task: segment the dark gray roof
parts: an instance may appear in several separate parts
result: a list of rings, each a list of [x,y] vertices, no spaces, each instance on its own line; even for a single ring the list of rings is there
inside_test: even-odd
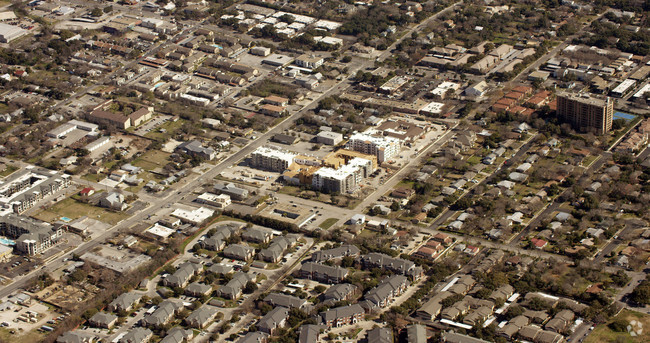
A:
[[[116,298],[109,304],[109,308],[118,310],[125,310],[130,307],[141,299],[142,294],[135,292],[127,292],[120,295]]]
[[[365,313],[364,309],[358,304],[343,306],[328,310],[320,313],[321,318],[326,322],[335,320],[339,318],[344,318],[352,316],[356,314],[361,314]]]
[[[336,302],[344,300],[348,295],[356,291],[357,286],[347,283],[338,284],[334,285],[329,288],[324,292],[323,297],[324,301],[329,301]]]
[[[229,282],[225,285],[218,289],[219,294],[228,296],[232,298],[236,297],[241,291],[247,282],[254,280],[253,276],[243,272],[237,272]]]
[[[151,330],[144,328],[138,327],[131,330],[125,335],[120,339],[120,343],[141,343],[147,341],[154,334]]]
[[[185,320],[187,323],[193,327],[197,327],[197,328],[202,326],[211,320],[216,316],[218,312],[218,308],[208,305],[203,305],[197,309],[190,314]]]
[[[90,323],[94,323],[101,326],[107,326],[119,318],[117,316],[109,313],[102,312],[98,312],[89,319]]]
[[[186,330],[179,327],[175,327],[170,330],[167,334],[159,343],[182,343],[190,340],[193,336],[192,330]]]
[[[359,248],[353,245],[343,245],[336,248],[325,250],[317,251],[312,255],[311,260],[315,262],[321,262],[326,261],[331,259],[340,258],[346,256],[357,256],[360,252]]]
[[[381,328],[377,327],[377,328],[372,329],[367,332],[367,343],[393,343],[393,338],[392,331],[388,328]]]
[[[95,341],[95,337],[89,334],[81,332],[73,331],[68,331],[59,336],[56,341],[58,343],[90,343]]]
[[[393,292],[405,285],[409,284],[408,278],[402,275],[393,275],[393,276],[386,278],[380,282],[380,284],[370,290],[364,295],[364,299],[365,299],[371,302],[376,306],[378,306],[384,301],[390,297]]]
[[[422,325],[418,324],[415,324],[408,327],[407,328],[407,342],[410,343],[425,343],[427,342],[427,338],[426,327]]]
[[[283,326],[284,322],[288,317],[288,309],[284,307],[280,306],[276,307],[261,318],[257,324],[257,328],[261,330],[266,332],[270,332],[275,329],[279,327]]]
[[[311,325],[302,325],[300,328],[299,339],[298,343],[317,343],[321,328],[319,325],[313,325],[309,324]]]
[[[306,304],[306,300],[294,296],[278,293],[271,293],[265,297],[263,300],[273,306],[281,306],[289,308],[301,308]]]
[[[335,266],[330,266],[322,264],[310,262],[307,262],[302,265],[300,270],[306,272],[311,273],[315,272],[333,278],[342,279],[346,277],[348,273],[347,269]]]
[[[254,253],[254,249],[251,247],[239,244],[232,244],[224,248],[223,252],[225,256],[232,256],[236,258],[244,260],[248,258],[250,254]]]
[[[238,340],[237,339],[237,343],[258,343],[265,342],[269,335],[265,333],[257,331],[258,332],[250,332],[248,333],[243,337]]]

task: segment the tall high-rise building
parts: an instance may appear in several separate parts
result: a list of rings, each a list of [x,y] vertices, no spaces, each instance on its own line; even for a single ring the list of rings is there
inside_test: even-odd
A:
[[[614,101],[608,97],[604,99],[597,98],[582,94],[561,93],[557,97],[557,112],[559,119],[570,124],[577,130],[585,132],[588,131],[594,131],[598,134],[603,134],[611,130],[612,126]]]

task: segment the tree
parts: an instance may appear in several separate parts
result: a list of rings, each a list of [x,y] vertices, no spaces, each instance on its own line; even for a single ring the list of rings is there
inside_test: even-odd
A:
[[[328,288],[322,285],[319,285],[314,288],[315,293],[316,292],[319,293],[319,294],[324,292],[324,291]]]
[[[103,14],[104,13],[100,8],[96,7],[90,13],[91,16],[96,17],[101,17]]]
[[[252,281],[248,281],[243,289],[244,293],[248,294],[252,293],[258,289],[258,287],[256,283]]]

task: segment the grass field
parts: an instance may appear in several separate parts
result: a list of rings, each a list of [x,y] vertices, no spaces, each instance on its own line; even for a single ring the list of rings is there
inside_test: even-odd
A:
[[[175,132],[176,131],[181,128],[185,120],[181,119],[175,122],[168,121],[162,124],[154,131],[148,132],[150,133],[145,134],[146,137],[157,140],[164,140],[172,137]],[[165,132],[160,132],[161,129],[165,130]]]
[[[117,223],[128,216],[126,213],[120,212],[111,212],[99,207],[94,206],[81,202],[75,200],[71,198],[66,199],[61,201],[48,208],[38,212],[32,216],[45,221],[51,222],[58,220],[63,216],[73,219],[76,219],[84,215],[97,220],[113,225]]]
[[[132,162],[133,165],[144,169],[150,171],[157,168],[161,168],[169,162],[168,157],[169,159],[170,154],[159,150],[149,150],[141,156],[136,159]]]
[[[650,321],[650,316],[648,315],[633,311],[628,310],[624,310],[612,320],[606,324],[602,324],[596,327],[590,335],[583,342],[588,343],[627,342],[633,343],[650,342]],[[628,332],[616,332],[610,329],[607,325],[615,320],[619,320],[622,319],[628,323],[635,321],[641,323],[642,331],[640,335],[634,337]],[[636,330],[640,326],[631,325],[632,330]]]
[[[35,330],[26,333],[22,333],[18,332],[19,335],[11,334],[9,330],[5,328],[0,328],[0,342],[28,343],[41,341],[44,337],[43,334]]]
[[[328,218],[319,225],[320,228],[324,230],[326,230],[333,226],[339,219],[337,218]]]
[[[17,170],[20,169],[16,166],[10,164],[6,166],[5,170],[3,170],[0,174],[1,177],[5,177],[11,174]]]

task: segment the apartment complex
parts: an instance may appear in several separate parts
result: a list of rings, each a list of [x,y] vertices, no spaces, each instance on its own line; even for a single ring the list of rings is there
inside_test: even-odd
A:
[[[16,213],[21,213],[32,207],[43,198],[69,186],[71,181],[69,175],[62,175],[50,170],[31,169],[15,173],[7,180],[0,184],[0,206],[11,209]]]
[[[381,163],[391,159],[395,156],[398,155],[401,149],[401,141],[397,138],[386,136],[376,136],[366,133],[357,133],[351,136],[347,144],[347,147],[352,150],[376,156],[379,163]]]
[[[576,130],[583,131],[594,131],[598,134],[603,134],[611,130],[612,126],[614,101],[609,98],[602,99],[580,94],[563,93],[557,96],[557,113],[559,118],[563,121],[571,124]]]
[[[293,162],[295,154],[270,147],[259,147],[251,154],[251,165],[256,168],[264,169],[277,172],[282,172],[288,168]]]
[[[332,193],[336,192],[341,193],[353,192],[358,189],[363,179],[369,176],[374,171],[373,164],[371,160],[355,157],[346,164],[337,169],[327,167],[323,167],[314,172],[312,178],[312,188]]]
[[[16,240],[16,250],[24,254],[31,255],[35,255],[45,251],[57,243],[63,235],[64,226],[58,225],[57,226],[30,217],[26,217],[13,213],[9,213],[4,216],[0,217],[0,233],[8,237]]]

